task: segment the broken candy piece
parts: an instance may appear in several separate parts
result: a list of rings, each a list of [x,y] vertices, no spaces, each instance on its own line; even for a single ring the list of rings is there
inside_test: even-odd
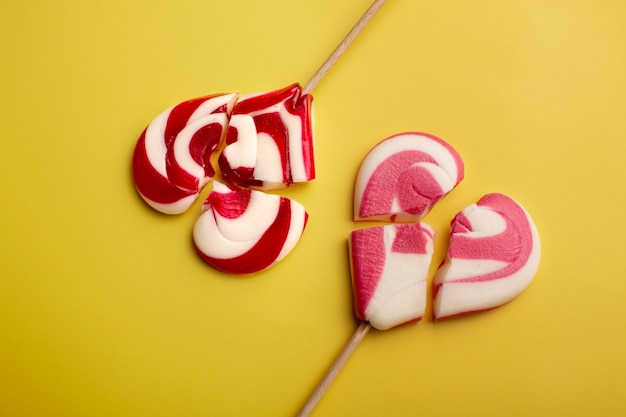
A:
[[[487,310],[497,307],[517,297],[530,283],[534,277],[538,268],[541,249],[537,230],[530,216],[521,205],[511,198],[502,194],[487,194],[475,204],[470,205],[455,216],[451,223],[451,236],[447,256],[435,275],[433,314],[435,320]]]
[[[200,190],[215,173],[209,162],[212,154],[218,149],[226,128],[228,111],[231,111],[237,94],[219,94],[185,101],[164,111],[150,123],[138,139],[133,156],[132,165],[133,180],[140,195],[149,205],[161,212],[168,214],[179,214],[186,211],[197,197]]]
[[[367,154],[359,170],[355,187],[354,214],[354,221],[369,220],[404,222],[416,222],[423,218],[430,210],[432,206],[456,186],[464,178],[464,164],[459,154],[448,144],[438,137],[425,133],[409,132],[392,136],[379,143]]]
[[[196,249],[200,255],[208,264],[221,271],[233,274],[248,274],[264,270],[282,260],[295,246],[301,237],[309,216],[302,205],[287,198],[254,190],[241,189],[214,181],[212,190],[203,206],[203,213],[197,220],[193,229],[193,238]]]
[[[229,127],[226,139],[226,146],[219,160],[219,165],[225,180],[230,183],[245,187],[252,187],[265,190],[284,188],[294,183],[306,182],[315,178],[312,120],[312,95],[302,95],[300,84],[293,84],[285,88],[274,91],[243,96],[233,108],[233,117],[249,118],[249,121],[242,121]]]
[[[426,303],[426,282],[433,251],[433,242],[435,231],[429,226],[423,223],[415,224],[394,224],[357,230],[352,232],[349,241],[355,314],[359,318],[366,321],[379,330],[385,330],[409,322],[419,320],[424,314]]]

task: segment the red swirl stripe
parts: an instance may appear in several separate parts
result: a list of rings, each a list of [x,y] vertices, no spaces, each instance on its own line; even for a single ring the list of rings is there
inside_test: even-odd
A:
[[[278,154],[278,165],[266,168],[277,173],[277,178],[268,178],[254,169],[260,165],[266,165],[270,163],[260,154],[254,167],[246,166],[241,166],[235,161],[231,161],[225,152],[219,157],[219,165],[225,179],[231,183],[246,187],[252,187],[270,189],[282,188],[291,184],[309,181],[315,178],[312,121],[312,95],[301,95],[301,88],[299,84],[293,84],[285,88],[265,93],[247,96],[238,101],[233,110],[233,115],[247,115],[252,117],[256,130],[256,135],[267,135],[274,143],[274,147]],[[227,147],[239,140],[238,132],[229,129],[226,141]]]
[[[293,249],[306,225],[308,215],[301,205],[287,198],[258,191],[241,189],[215,182],[214,189],[208,197],[204,205],[204,212],[196,222],[194,229],[194,246],[203,260],[216,269],[230,274],[250,274],[266,269],[282,259]],[[265,224],[259,232],[259,224]]]
[[[199,128],[192,136],[189,151],[194,161],[205,168],[206,177],[213,175],[214,171],[210,164],[210,153],[218,149],[222,136],[223,124],[227,121],[205,124],[197,122],[208,115],[224,113],[229,110],[236,96],[232,94],[217,94],[185,101],[164,111],[148,125],[138,140],[133,154],[132,167],[133,179],[138,192],[148,204],[160,211],[170,214],[177,214],[186,210],[201,186],[200,181],[190,175],[176,160],[173,149],[176,140],[183,131],[194,123],[198,123]]]
[[[135,186],[140,194],[148,203],[153,202],[164,204],[169,204],[180,200],[193,194],[193,192],[179,188],[170,183],[169,179],[156,170],[148,158],[145,143],[145,131],[141,134],[134,151],[132,166],[132,173]]]

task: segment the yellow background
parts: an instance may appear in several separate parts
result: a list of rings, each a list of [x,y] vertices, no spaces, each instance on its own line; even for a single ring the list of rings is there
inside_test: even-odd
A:
[[[534,217],[543,242],[540,270],[531,286],[511,304],[483,314],[433,324],[429,315],[420,323],[368,334],[314,412],[314,416],[626,416],[626,220],[626,3],[622,0],[435,1],[390,0],[314,91],[318,179],[283,193],[305,204],[311,221],[297,247],[282,263],[254,277],[225,276],[204,265],[191,246],[191,229],[200,205],[180,217],[167,217],[151,211],[136,194],[130,174],[130,160],[137,136],[158,112],[185,99],[216,92],[272,90],[294,82],[305,83],[370,4],[370,0],[91,1],[3,1],[0,6],[0,231],[0,416],[288,416],[296,413],[357,326],[352,310],[346,238],[355,225],[351,220],[353,180],[363,155],[382,138],[409,129],[442,136],[460,152],[466,163],[466,180],[424,219],[438,231],[433,269],[444,256],[450,217],[488,192],[503,192],[519,200]]]

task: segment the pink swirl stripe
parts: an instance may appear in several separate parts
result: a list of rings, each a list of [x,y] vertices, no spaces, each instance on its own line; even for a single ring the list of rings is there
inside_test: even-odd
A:
[[[357,230],[352,232],[349,242],[350,248],[355,315],[359,318],[368,321],[376,328],[383,330],[411,321],[419,320],[423,316],[426,302],[426,280],[433,251],[434,230],[426,224],[418,223],[416,224],[394,224]]]
[[[372,214],[391,213],[394,202],[397,198],[400,210],[413,215],[417,215],[426,212],[431,205],[432,201],[439,200],[445,193],[441,186],[437,183],[426,168],[416,164],[423,163],[435,163],[434,159],[424,152],[416,151],[402,151],[392,155],[377,167],[370,179],[363,194],[359,213],[361,217],[366,217]],[[389,177],[396,180],[395,184],[390,184]]]
[[[476,203],[460,212],[451,222],[451,235],[447,258],[436,273],[434,283],[434,318],[441,318],[494,308],[511,300],[521,293],[531,282],[538,268],[540,253],[539,237],[535,226],[527,212],[513,199],[502,194],[487,194]]]
[[[523,208],[512,199],[501,194],[488,194],[479,200],[476,205],[497,213],[505,223],[505,229],[495,234],[482,235],[490,230],[479,229],[474,230],[465,210],[459,213],[453,220],[451,224],[451,236],[448,254],[449,258],[478,260],[486,259],[504,262],[507,266],[499,270],[458,280],[455,282],[470,282],[485,281],[504,278],[509,276],[521,269],[527,262],[532,252],[533,246],[533,234],[530,222]]]
[[[356,316],[362,320],[367,320],[365,310],[374,294],[383,271],[386,259],[386,255],[384,241],[384,231],[382,227],[375,227],[373,228],[361,229],[352,232],[350,241],[351,251],[354,305]]]
[[[389,137],[381,142],[368,153],[359,169],[355,190],[355,220],[374,220],[404,222],[418,221],[428,213],[434,204],[442,198],[462,180],[464,175],[464,166],[459,154],[448,144],[436,136],[417,132],[408,132]]]

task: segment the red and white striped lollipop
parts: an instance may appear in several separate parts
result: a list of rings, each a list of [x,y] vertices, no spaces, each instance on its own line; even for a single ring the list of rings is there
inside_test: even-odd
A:
[[[269,92],[244,96],[238,101],[233,110],[233,117],[249,117],[253,123],[243,122],[245,128],[235,125],[229,127],[225,149],[218,160],[224,180],[236,185],[264,189],[275,189],[284,188],[294,183],[307,182],[315,178],[312,120],[312,96],[308,94],[302,95],[302,90],[299,84],[293,84],[285,88]]]
[[[360,319],[366,321],[379,330],[385,330],[406,323],[420,320],[425,313],[427,288],[427,277],[433,253],[433,242],[435,231],[430,226],[423,223],[415,224],[395,224],[356,230],[351,233],[349,241],[355,314]]]
[[[470,205],[455,216],[451,223],[451,237],[446,259],[437,271],[434,281],[434,292],[433,315],[435,320],[477,312],[494,308],[510,301],[519,295],[532,281],[538,269],[541,250],[538,232],[530,216],[520,204],[506,195],[495,193],[485,195],[475,204]]]
[[[307,215],[302,206],[285,198],[250,192],[252,188],[264,190],[283,188],[295,183],[307,182],[315,178],[312,118],[312,91],[383,4],[385,0],[376,0],[303,88],[296,83],[274,91],[247,95],[238,100],[238,94],[219,94],[186,101],[168,109],[151,122],[138,139],[133,156],[132,173],[136,188],[143,199],[156,210],[168,214],[184,213],[195,200],[201,190],[216,174],[212,162],[216,158],[224,181],[249,190],[242,190],[217,184],[203,207],[205,211],[194,227],[194,238],[198,251],[207,262],[219,269],[235,273],[249,273],[261,271],[282,259],[296,244],[306,223]],[[261,223],[249,223],[249,219],[258,219]]]
[[[132,165],[133,179],[138,192],[147,203],[158,211],[168,214],[179,214],[186,211],[196,199],[200,190],[215,173],[209,161],[213,154],[220,146],[228,120],[228,115],[236,99],[236,94],[220,94],[185,101],[164,111],[151,122],[138,139],[133,156]]]
[[[426,133],[408,132],[389,137],[381,142],[369,152],[362,163],[357,176],[354,199],[354,217],[355,221],[368,220],[407,222],[416,222],[423,218],[435,204],[457,185],[464,178],[464,163],[454,148],[438,137]]]
[[[157,210],[167,214],[179,214],[187,210],[197,197],[199,192],[216,175],[211,160],[214,154],[221,149],[225,134],[226,145],[219,156],[219,164],[224,180],[232,184],[266,190],[283,188],[295,183],[307,182],[315,178],[312,118],[312,95],[303,93],[299,83],[278,90],[248,95],[237,101],[238,94],[217,95],[186,101],[168,109],[152,121],[138,140],[133,159],[133,176],[137,190],[147,203]]]
[[[157,210],[167,214],[178,214],[186,211],[196,198],[199,192],[216,174],[210,159],[220,150],[226,132],[226,144],[218,159],[224,180],[235,185],[265,189],[283,188],[295,183],[307,182],[315,178],[312,119],[312,98],[310,94],[303,95],[300,85],[294,84],[285,88],[269,92],[247,95],[237,102],[237,94],[218,95],[185,101],[166,110],[150,123],[138,140],[133,159],[133,176],[137,190],[147,203]]]
[[[285,257],[293,249],[300,238],[307,222],[308,215],[302,205],[288,198],[259,191],[239,188],[214,181],[212,190],[203,206],[203,213],[197,220],[193,229],[193,240],[198,253],[208,264],[221,271],[233,274],[249,274],[263,270],[275,264]]]

